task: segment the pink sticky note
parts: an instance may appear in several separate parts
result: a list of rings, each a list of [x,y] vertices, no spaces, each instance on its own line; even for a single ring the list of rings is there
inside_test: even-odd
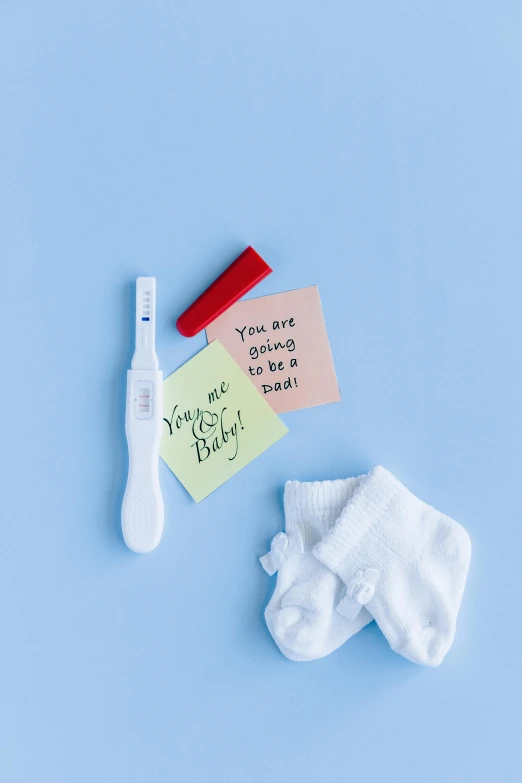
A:
[[[276,413],[281,413],[340,401],[340,395],[317,285],[286,292],[237,302],[205,329],[208,341],[219,340],[258,389]]]

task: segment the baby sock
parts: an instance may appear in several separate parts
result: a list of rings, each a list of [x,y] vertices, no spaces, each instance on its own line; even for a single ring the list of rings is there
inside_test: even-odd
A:
[[[346,586],[344,596],[336,611],[344,616],[356,619],[363,605],[375,619],[393,649],[413,662],[435,667],[440,664],[453,641],[457,618],[469,566],[471,547],[468,534],[459,524],[416,498],[384,468],[376,467],[361,479],[334,526],[314,547],[314,554],[319,561],[340,576]]]
[[[265,612],[267,627],[284,656],[296,661],[309,661],[326,656],[373,619],[364,609],[353,619],[349,619],[334,611],[341,598],[343,585],[339,577],[312,555],[312,550],[334,524],[360,481],[360,477],[343,480],[303,483],[292,481],[286,482],[284,500],[286,533],[279,533],[273,538],[270,552],[259,560],[270,576],[277,571],[277,585]]]

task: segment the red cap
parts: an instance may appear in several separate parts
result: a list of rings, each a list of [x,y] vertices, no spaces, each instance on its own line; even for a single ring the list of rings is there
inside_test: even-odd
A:
[[[230,265],[178,318],[176,324],[178,330],[184,337],[192,337],[202,330],[272,272],[272,270],[250,245]]]

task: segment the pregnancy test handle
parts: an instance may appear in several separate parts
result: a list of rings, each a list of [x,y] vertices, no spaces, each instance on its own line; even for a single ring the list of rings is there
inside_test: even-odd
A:
[[[127,374],[127,400],[125,425],[129,454],[129,475],[122,508],[122,529],[125,542],[130,549],[138,553],[146,553],[152,551],[158,544],[161,538],[164,524],[164,509],[158,474],[159,451],[162,431],[162,404],[163,374],[161,370],[129,370]]]

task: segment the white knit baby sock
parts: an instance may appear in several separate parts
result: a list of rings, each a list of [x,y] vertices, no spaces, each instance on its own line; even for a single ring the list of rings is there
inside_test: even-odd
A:
[[[286,533],[279,533],[273,538],[270,552],[259,560],[269,574],[278,573],[275,591],[265,611],[267,625],[276,643],[285,656],[296,661],[309,661],[326,656],[373,619],[364,609],[351,621],[334,610],[340,601],[343,588],[341,580],[312,555],[312,549],[334,524],[359,482],[361,477],[344,480],[302,483],[294,481],[286,482],[284,500]]]
[[[342,512],[336,524],[315,547],[314,554],[319,561],[339,575],[347,588],[337,611],[350,618],[356,618],[363,605],[373,616],[393,649],[411,661],[430,666],[438,666],[453,642],[457,618],[469,566],[471,547],[468,534],[458,523],[419,500],[382,467],[375,467],[361,480]]]

